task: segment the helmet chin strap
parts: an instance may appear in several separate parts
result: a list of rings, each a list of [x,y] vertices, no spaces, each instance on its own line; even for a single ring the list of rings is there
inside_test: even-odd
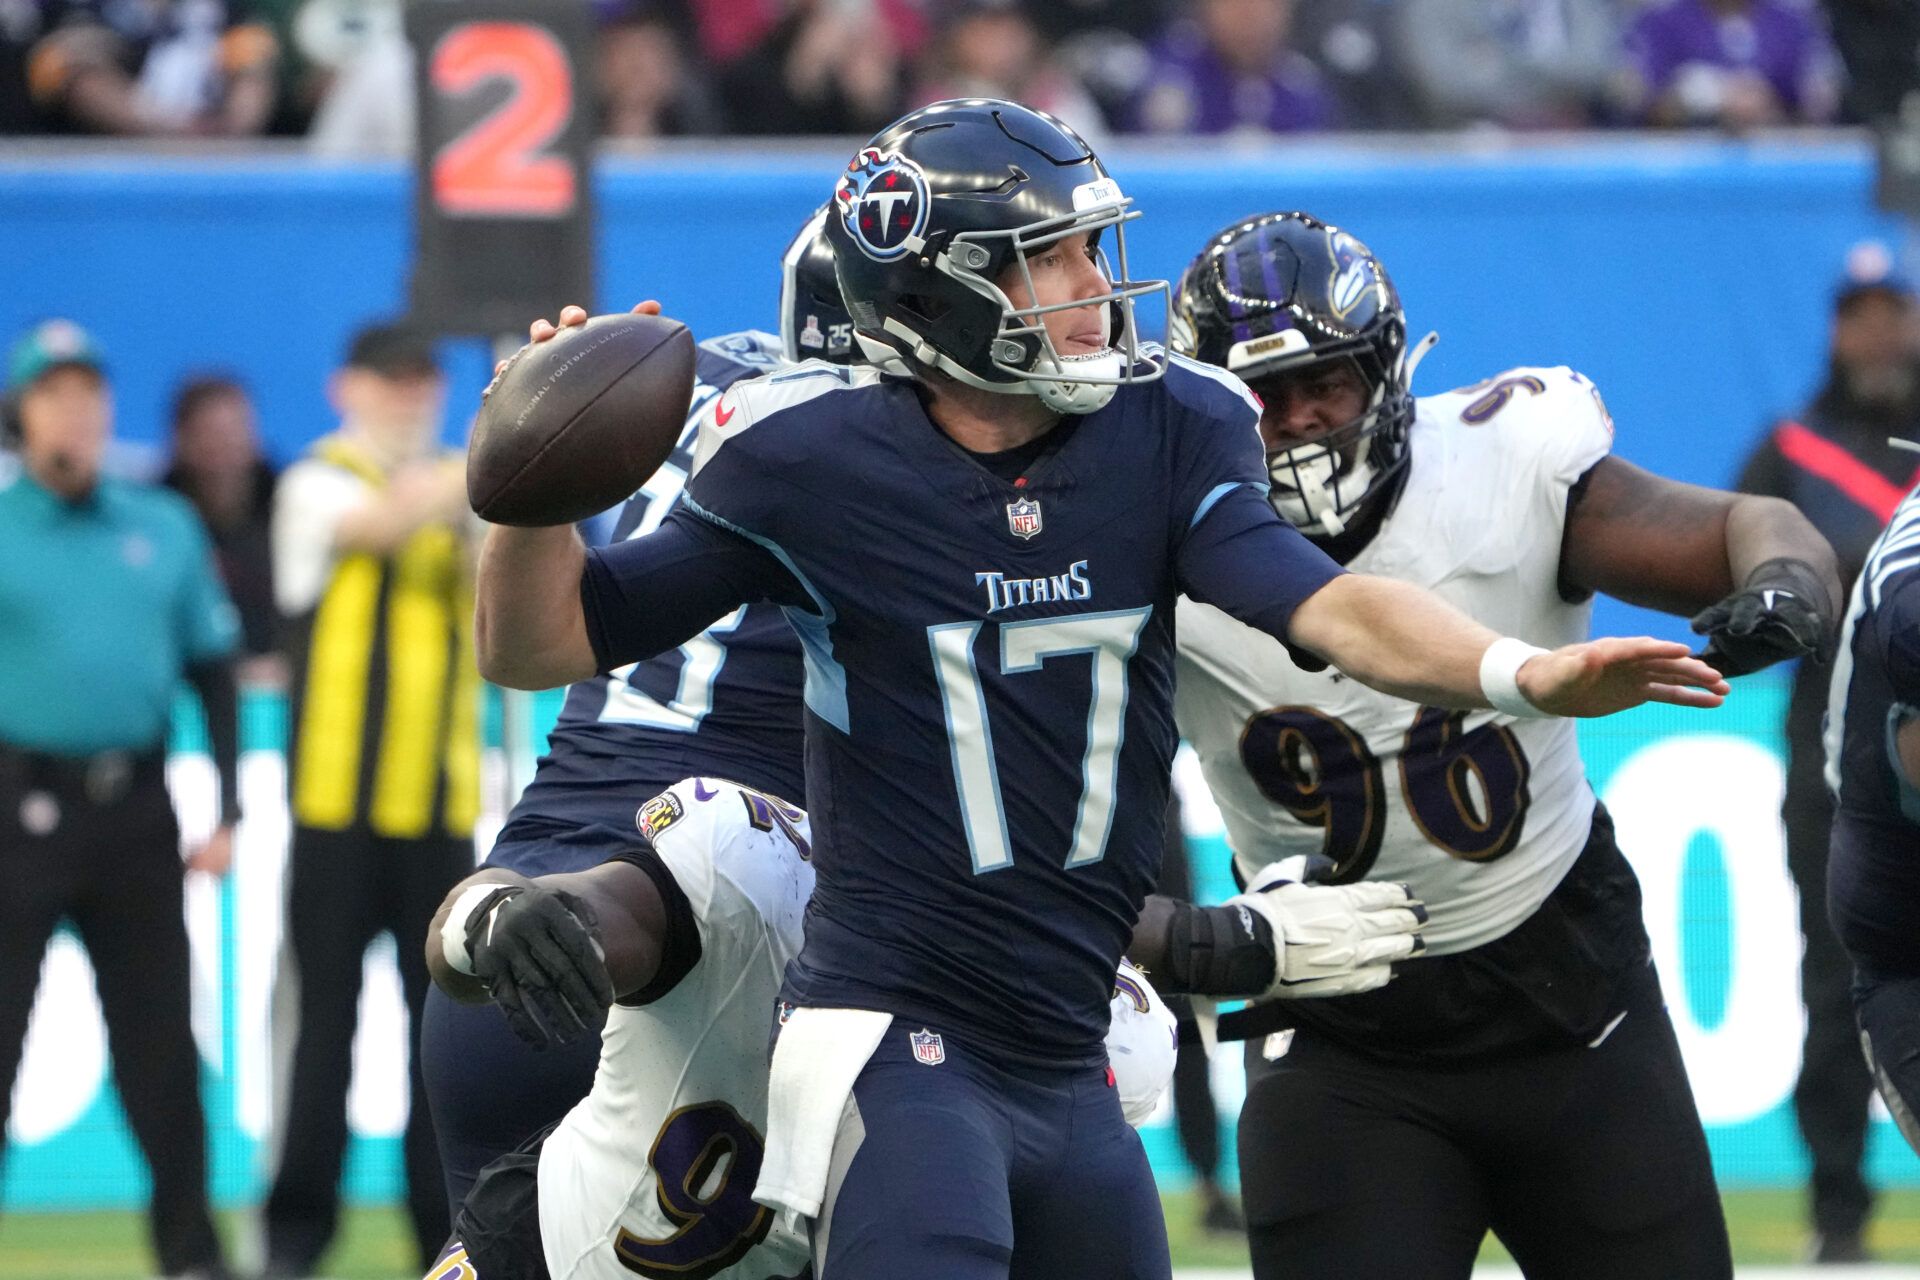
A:
[[[1287,463],[1287,471],[1294,481],[1283,485],[1276,480],[1271,500],[1278,511],[1303,533],[1337,537],[1346,530],[1347,522],[1339,510],[1332,486],[1339,469],[1338,456],[1331,452],[1323,452],[1319,457],[1300,463]],[[1372,478],[1372,467],[1366,456],[1371,441],[1362,441],[1359,455],[1340,479],[1364,493]]]
[[[1400,372],[1400,386],[1411,388],[1413,377],[1419,365],[1439,340],[1438,331],[1430,331],[1421,340],[1409,349],[1403,357]]]
[[[1347,530],[1347,521],[1339,510],[1332,483],[1337,478],[1356,492],[1365,493],[1371,485],[1374,470],[1369,459],[1372,439],[1361,440],[1356,457],[1341,476],[1338,454],[1331,451],[1301,463],[1288,463],[1287,471],[1298,483],[1281,482],[1276,474],[1271,498],[1277,510],[1303,533],[1337,537]],[[1418,366],[1439,340],[1438,331],[1431,331],[1403,355],[1400,371],[1400,385],[1408,387]]]

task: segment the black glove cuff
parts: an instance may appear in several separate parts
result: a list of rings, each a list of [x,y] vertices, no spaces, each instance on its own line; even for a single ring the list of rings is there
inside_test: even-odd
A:
[[[1789,592],[1813,609],[1827,631],[1831,631],[1835,616],[1835,602],[1830,599],[1822,575],[1810,563],[1791,557],[1777,557],[1761,563],[1751,571],[1742,585],[1742,590],[1762,590],[1770,588]]]
[[[470,910],[465,928],[468,956],[476,961],[487,936],[486,924],[492,912],[506,899],[524,891],[524,885],[503,885],[482,899],[477,907]]]
[[[1271,984],[1277,964],[1276,944],[1270,924],[1262,915],[1238,903],[1206,908],[1180,904],[1170,918],[1163,974],[1156,976],[1166,990],[1219,997],[1245,997],[1263,994]]]

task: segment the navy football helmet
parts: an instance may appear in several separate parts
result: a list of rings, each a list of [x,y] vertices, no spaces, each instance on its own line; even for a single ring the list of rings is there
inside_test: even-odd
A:
[[[961,99],[936,103],[905,116],[865,144],[838,180],[827,225],[842,293],[863,349],[875,364],[906,359],[911,367],[936,369],[975,388],[1037,396],[1060,413],[1089,413],[1107,403],[1119,385],[1152,380],[1165,372],[1165,356],[1142,349],[1133,310],[1139,297],[1168,291],[1166,281],[1128,281],[1123,224],[1139,215],[1095,155],[1072,129],[1047,114],[999,99]],[[996,282],[1008,267],[1025,271],[1028,254],[1079,232],[1089,232],[1110,288],[1106,294],[1049,306],[1016,307]],[[1046,334],[1045,313],[1104,303],[1108,313],[1107,348],[1085,356],[1062,356]],[[1118,276],[1105,256],[1102,241],[1111,245]]]
[[[1272,501],[1283,516],[1308,535],[1337,536],[1371,495],[1382,492],[1406,463],[1407,435],[1415,411],[1409,383],[1417,357],[1408,360],[1404,312],[1384,265],[1354,236],[1303,213],[1283,212],[1248,220],[1220,232],[1187,268],[1174,292],[1168,342],[1174,352],[1230,370],[1259,392],[1261,381],[1332,361],[1351,361],[1368,387],[1368,404],[1360,416],[1317,439],[1268,453]]]
[[[808,219],[782,256],[781,337],[786,359],[794,362],[818,358],[835,364],[853,364],[864,358],[854,338],[853,325],[841,296],[835,272],[833,253],[824,231],[829,208],[823,205]]]

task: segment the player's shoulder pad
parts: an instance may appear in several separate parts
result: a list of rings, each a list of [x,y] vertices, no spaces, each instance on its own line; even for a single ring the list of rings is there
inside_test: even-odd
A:
[[[1517,461],[1530,458],[1555,475],[1572,469],[1577,475],[1612,450],[1613,422],[1597,387],[1585,376],[1566,366],[1521,366],[1449,392],[1419,398],[1417,419],[1446,431],[1472,431],[1507,458]]]
[[[1888,596],[1901,596],[1903,608],[1916,597],[1915,584],[1920,584],[1920,488],[1916,488],[1895,510],[1887,526],[1870,552],[1862,573],[1867,606],[1879,610]]]
[[[781,367],[731,385],[704,410],[694,451],[693,468],[695,475],[725,447],[737,447],[754,426],[778,420],[797,423],[830,417],[838,394],[855,393],[880,385],[882,374],[868,367],[836,365],[817,359]]]
[[[781,340],[775,335],[757,330],[746,330],[702,340],[696,348],[696,378],[699,383],[722,388],[742,379],[788,366]]]
[[[1239,424],[1247,422],[1258,423],[1261,411],[1260,401],[1238,376],[1221,368],[1168,352],[1163,353],[1168,365],[1163,380],[1167,393],[1174,402],[1202,419]]]

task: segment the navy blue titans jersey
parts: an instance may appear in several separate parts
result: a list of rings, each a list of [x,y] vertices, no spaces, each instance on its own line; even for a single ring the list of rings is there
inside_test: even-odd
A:
[[[818,876],[802,954],[788,969],[784,998],[808,1005],[880,1009],[1010,1056],[1066,1062],[1099,1060],[1114,969],[1159,869],[1172,753],[1173,603],[1182,590],[1281,637],[1297,604],[1342,571],[1277,517],[1267,500],[1256,403],[1232,376],[1176,359],[1162,381],[1120,388],[1107,408],[1059,425],[1022,476],[1003,478],[936,429],[911,381],[814,363],[735,386],[703,429],[682,503],[655,534],[590,553],[582,597],[597,655],[608,665],[668,643],[742,599],[777,599],[801,638],[806,667],[807,777]]]
[[[1827,729],[1827,779],[1842,819],[1883,833],[1904,850],[1903,859],[1920,866],[1920,793],[1905,779],[1893,744],[1897,730],[1920,713],[1920,488],[1907,496],[1869,553],[1853,594],[1832,676]]]
[[[574,826],[588,821],[631,827],[638,805],[676,781],[695,775],[722,777],[803,804],[803,733],[800,698],[801,668],[798,643],[776,607],[762,604],[740,607],[680,646],[570,687],[546,755],[509,819]],[[750,330],[709,340],[698,348],[696,385],[681,444],[643,489],[621,507],[613,531],[614,542],[651,532],[675,505],[691,466],[692,446],[702,420],[713,412],[725,388],[783,365],[779,338]]]

